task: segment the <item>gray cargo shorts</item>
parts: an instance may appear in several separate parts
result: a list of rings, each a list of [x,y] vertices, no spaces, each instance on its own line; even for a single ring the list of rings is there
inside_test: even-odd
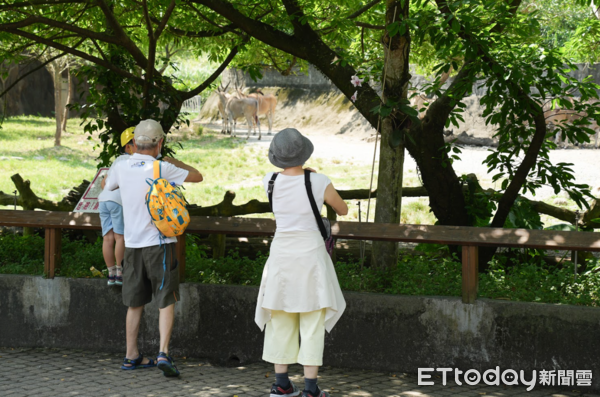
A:
[[[130,307],[138,307],[143,306],[152,301],[152,297],[157,300],[161,309],[169,306],[180,300],[179,287],[179,273],[178,264],[175,254],[175,243],[139,248],[126,248],[124,252],[122,297],[124,305]],[[166,266],[166,271],[163,270],[163,259]]]

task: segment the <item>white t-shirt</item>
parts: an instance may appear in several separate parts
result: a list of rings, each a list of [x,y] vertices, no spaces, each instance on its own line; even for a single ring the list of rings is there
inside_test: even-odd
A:
[[[273,206],[276,222],[276,228],[278,232],[301,231],[319,231],[314,214],[313,214],[307,194],[304,175],[290,176],[279,174],[275,180],[273,194]],[[323,206],[325,190],[331,182],[329,178],[323,174],[311,173],[310,176],[313,194],[319,212]],[[268,188],[268,183],[274,173],[270,172],[263,179],[264,188],[266,193]]]
[[[149,155],[140,154],[136,153],[126,160],[113,165],[113,169],[106,182],[105,188],[110,190],[120,188],[123,208],[125,232],[125,247],[130,248],[139,248],[160,245],[160,233],[152,222],[144,199],[150,185],[145,180],[153,180],[153,163],[156,159]],[[169,181],[179,185],[183,184],[189,172],[166,162],[161,162],[161,176]],[[176,238],[172,237],[164,239],[165,243],[177,242]]]
[[[106,184],[105,187],[98,197],[98,202],[112,201],[122,206],[121,194],[119,189],[111,190],[106,189]],[[127,154],[123,154],[116,158],[111,166],[107,172],[106,176],[107,180],[115,166],[115,165],[131,157],[131,155]]]

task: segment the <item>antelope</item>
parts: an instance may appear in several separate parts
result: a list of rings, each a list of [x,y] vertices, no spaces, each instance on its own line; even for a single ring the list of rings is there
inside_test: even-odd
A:
[[[222,128],[221,133],[226,134],[228,130],[228,116],[226,112],[226,108],[227,102],[232,96],[226,92],[229,83],[224,87],[220,84],[217,89],[217,93],[219,97],[218,109],[220,114],[222,118]]]
[[[545,103],[543,107],[545,120],[548,126],[552,128],[558,125],[563,125],[578,120],[589,117],[588,114],[579,113],[574,110],[561,108],[552,109],[550,100],[549,102]],[[598,142],[600,133],[600,129],[597,123],[594,119],[590,119],[590,123],[587,127],[595,131],[594,138],[595,138],[594,147],[598,149]],[[557,145],[561,143],[561,134],[559,129],[554,135],[554,141]],[[574,105],[574,99],[569,98],[570,102]]]
[[[244,94],[242,90],[236,87],[236,89],[240,97],[250,98],[254,98],[258,101],[259,107],[258,116],[266,115],[268,122],[269,126],[268,135],[270,135],[272,130],[272,126],[275,110],[277,103],[277,99],[274,95],[270,94],[265,94],[258,88],[255,93],[248,94]]]
[[[258,119],[258,100],[251,98],[240,98],[230,97],[226,103],[225,109],[228,116],[228,125],[229,131],[233,131],[232,136],[236,137],[236,119],[240,117],[245,117],[248,124],[248,135],[246,139],[249,139],[251,129],[254,128],[254,134],[256,134],[256,126],[258,126],[259,135],[257,140],[261,140],[262,133],[261,135],[260,123]],[[231,128],[232,124],[234,128]]]

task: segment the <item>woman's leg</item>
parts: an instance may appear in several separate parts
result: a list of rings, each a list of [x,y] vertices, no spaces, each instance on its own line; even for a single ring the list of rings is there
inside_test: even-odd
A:
[[[300,313],[300,335],[301,341],[298,362],[304,366],[305,384],[305,391],[309,392],[313,397],[321,396],[321,392],[317,385],[318,370],[322,363],[324,347],[325,327],[324,323],[325,317],[325,309],[306,313]]]
[[[288,365],[297,362],[299,346],[299,314],[273,310],[271,313],[271,320],[266,324],[265,333],[265,339],[263,353],[263,359],[274,364],[275,377],[275,381],[272,386],[270,396],[296,396],[300,393],[295,386],[289,379],[288,372]]]

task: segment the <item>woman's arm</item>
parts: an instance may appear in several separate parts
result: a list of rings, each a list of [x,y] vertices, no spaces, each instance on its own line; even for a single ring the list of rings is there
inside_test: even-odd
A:
[[[326,188],[325,192],[324,197],[325,202],[333,208],[337,215],[346,215],[348,212],[348,208],[345,202],[334,188],[331,182]]]

